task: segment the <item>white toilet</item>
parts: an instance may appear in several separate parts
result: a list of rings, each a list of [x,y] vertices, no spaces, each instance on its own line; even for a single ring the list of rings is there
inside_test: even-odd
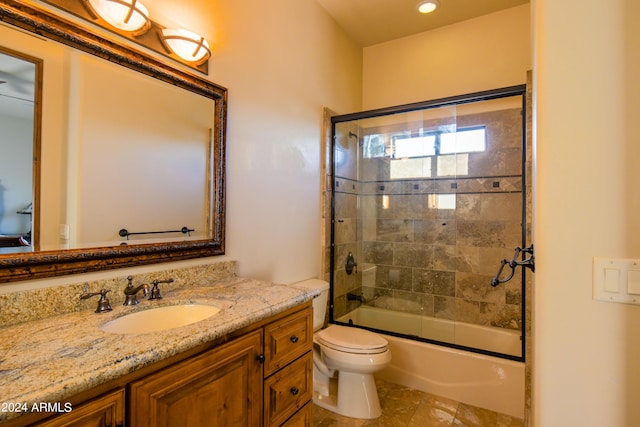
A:
[[[313,300],[314,322],[314,373],[313,377],[314,387],[313,400],[316,405],[341,415],[356,418],[367,419],[378,418],[381,414],[381,410],[373,374],[387,366],[391,360],[391,354],[386,340],[379,335],[363,329],[338,325],[331,325],[323,329],[329,291],[329,284],[323,280],[311,279],[301,282],[295,283],[294,286],[320,290],[321,294]]]

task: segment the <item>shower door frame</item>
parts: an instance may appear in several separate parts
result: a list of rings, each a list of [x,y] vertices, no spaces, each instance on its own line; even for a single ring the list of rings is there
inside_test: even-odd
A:
[[[328,157],[330,165],[331,190],[330,211],[330,235],[329,280],[330,284],[329,297],[329,323],[347,325],[343,322],[336,321],[334,317],[334,276],[336,264],[335,255],[335,213],[336,187],[335,164],[336,124],[352,121],[408,112],[460,105],[515,96],[522,96],[521,132],[522,140],[521,170],[522,174],[522,248],[527,246],[527,157],[527,84],[518,85],[461,95],[394,106],[341,115],[331,116],[330,154]],[[526,314],[526,269],[522,267],[521,284],[521,352],[519,356],[485,350],[456,344],[357,325],[350,325],[375,332],[428,343],[521,362],[525,362],[526,354],[526,325],[528,321]],[[496,260],[496,270],[499,266],[499,260]]]

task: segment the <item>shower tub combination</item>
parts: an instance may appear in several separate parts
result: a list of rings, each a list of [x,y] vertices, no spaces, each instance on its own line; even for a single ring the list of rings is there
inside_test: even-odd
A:
[[[389,335],[383,335],[389,342],[392,358],[390,365],[375,376],[384,380],[519,418],[524,418],[525,370],[524,363],[472,352]],[[519,331],[512,331],[399,312],[376,307],[363,305],[337,320],[341,322],[379,330],[413,335],[422,338],[444,341],[504,354],[519,354],[521,346]]]
[[[512,276],[498,281],[499,289],[487,278],[500,264],[500,258],[530,239],[530,195],[525,191],[530,165],[525,133],[526,87],[522,85],[448,98],[331,117],[332,133],[328,141],[331,158],[331,203],[326,213],[331,219],[331,293],[330,321],[371,329],[384,335],[389,342],[393,361],[377,375],[391,382],[524,419],[526,390],[523,339],[525,327],[525,272],[507,285]],[[450,318],[430,317],[437,313]],[[506,327],[481,326],[489,323]]]

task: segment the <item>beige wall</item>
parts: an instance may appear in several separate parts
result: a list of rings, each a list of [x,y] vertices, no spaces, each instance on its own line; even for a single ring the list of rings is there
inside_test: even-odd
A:
[[[640,5],[637,1],[617,0],[603,4],[594,0],[578,1],[533,0],[534,86],[536,145],[534,197],[534,235],[537,263],[534,308],[534,406],[535,426],[631,426],[640,424],[640,334],[636,328],[640,323],[640,307],[595,301],[592,297],[592,258],[596,256],[640,258],[640,225],[638,184],[640,180],[639,155],[640,128],[637,121],[640,108],[639,74]]]
[[[361,49],[351,42],[315,1],[281,0],[262,2],[253,0],[240,2],[199,0],[198,4],[211,9],[210,36],[214,41],[211,78],[229,89],[229,115],[227,167],[227,254],[237,261],[240,275],[282,282],[291,282],[321,275],[320,192],[323,106],[340,113],[358,111],[361,106]]]
[[[529,5],[524,5],[435,30],[365,48],[363,59],[363,109],[370,109],[428,100],[526,83],[526,71],[530,69],[530,20]]]
[[[199,32],[212,42],[213,57],[210,63],[209,79],[229,89],[227,148],[227,206],[226,255],[215,259],[237,259],[239,275],[281,282],[291,282],[321,275],[320,178],[323,108],[328,107],[340,114],[361,110],[361,74],[362,50],[354,44],[315,1],[281,0],[262,2],[255,0],[238,1],[194,0],[179,2],[172,0],[146,0],[145,4],[153,15],[153,19],[166,25],[180,25]],[[124,276],[155,269],[166,269],[167,265],[161,265],[26,282],[0,286],[0,292],[57,285],[110,276]],[[198,264],[198,260],[179,264]]]

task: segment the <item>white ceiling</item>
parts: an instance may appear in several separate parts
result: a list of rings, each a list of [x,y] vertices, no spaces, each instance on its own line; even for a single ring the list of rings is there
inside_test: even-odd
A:
[[[433,13],[424,15],[417,12],[417,6],[420,0],[316,0],[336,21],[355,42],[364,47],[419,33],[491,13],[528,3],[530,0],[439,0],[441,6]]]

